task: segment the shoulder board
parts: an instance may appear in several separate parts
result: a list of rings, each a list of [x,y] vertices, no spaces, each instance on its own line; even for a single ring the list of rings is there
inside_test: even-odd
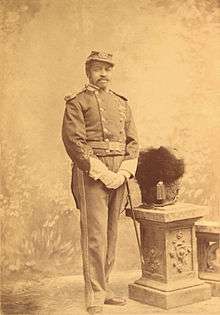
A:
[[[86,90],[84,88],[82,91],[76,94],[69,94],[64,97],[64,100],[67,102],[73,99],[78,95],[84,91]]]
[[[65,96],[64,99],[66,102],[75,98],[77,96],[74,94],[69,94]]]
[[[119,97],[126,101],[127,101],[129,100],[125,97],[111,90],[110,91]]]

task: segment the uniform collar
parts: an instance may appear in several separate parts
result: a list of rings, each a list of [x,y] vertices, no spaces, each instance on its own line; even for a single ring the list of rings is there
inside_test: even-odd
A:
[[[90,83],[85,85],[85,89],[91,92],[100,91],[104,91],[108,93],[110,90],[109,89],[103,90],[101,89],[97,86]]]

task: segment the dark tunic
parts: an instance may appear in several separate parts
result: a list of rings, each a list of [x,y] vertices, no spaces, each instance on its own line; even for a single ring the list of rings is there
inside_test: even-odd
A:
[[[78,167],[85,171],[89,171],[89,156],[109,156],[124,155],[124,159],[130,159],[137,158],[138,154],[138,143],[137,134],[131,111],[126,98],[123,97],[110,90],[107,92],[89,86],[75,96],[70,96],[66,98],[66,107],[63,121],[62,136],[66,150],[72,161],[77,163]],[[103,142],[119,142],[123,145],[120,149],[107,150],[103,144]],[[100,148],[94,148],[92,142],[93,141],[100,142]],[[124,144],[124,151],[122,148]]]

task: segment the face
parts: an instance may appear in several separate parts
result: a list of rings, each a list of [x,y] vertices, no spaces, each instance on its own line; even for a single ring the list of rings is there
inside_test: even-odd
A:
[[[95,61],[91,64],[88,75],[89,81],[92,84],[102,89],[106,89],[108,86],[111,79],[112,71],[113,66],[105,62]]]

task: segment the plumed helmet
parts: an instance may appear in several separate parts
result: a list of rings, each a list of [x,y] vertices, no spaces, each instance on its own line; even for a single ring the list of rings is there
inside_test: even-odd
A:
[[[138,161],[138,165],[136,173],[136,178],[140,188],[142,197],[142,203],[149,205],[164,205],[169,204],[175,202],[177,197],[180,185],[179,179],[184,175],[185,166],[183,158],[176,149],[162,146],[158,148],[148,148],[141,150]]]

